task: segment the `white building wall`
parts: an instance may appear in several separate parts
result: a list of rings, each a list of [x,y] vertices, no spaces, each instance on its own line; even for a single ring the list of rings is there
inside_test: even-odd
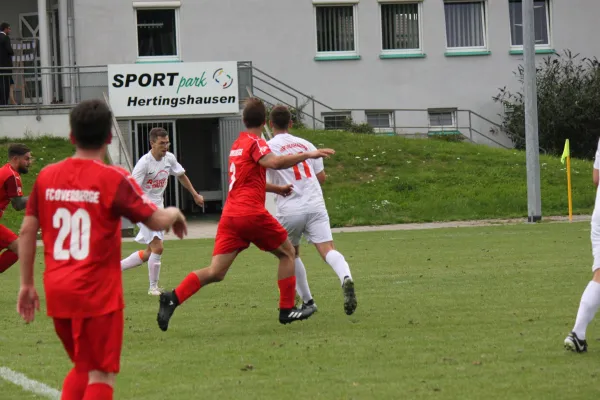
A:
[[[375,0],[358,0],[356,20],[360,60],[328,61],[315,61],[316,49],[315,11],[311,0],[244,0],[181,0],[179,27],[182,61],[248,60],[258,67],[290,85],[337,109],[379,109],[449,107],[472,110],[498,123],[501,107],[491,99],[502,86],[519,87],[513,73],[522,61],[522,56],[509,54],[510,40],[508,0],[487,0],[489,56],[447,57],[444,6],[443,0],[424,0],[422,16],[423,30],[422,41],[425,58],[379,59],[381,44],[379,2]],[[132,0],[75,0],[76,56],[78,65],[91,65],[135,62],[137,53],[135,14]],[[596,20],[600,12],[600,2],[595,0],[551,0],[551,47],[557,50],[569,49],[587,56],[600,54],[600,25]],[[399,112],[395,121],[398,126],[406,126],[424,118]]]

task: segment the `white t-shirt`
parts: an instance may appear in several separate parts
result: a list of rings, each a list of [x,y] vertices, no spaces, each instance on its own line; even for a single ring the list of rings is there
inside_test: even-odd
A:
[[[600,227],[600,184],[597,189],[595,204],[591,220],[592,224],[596,225]],[[599,140],[595,156],[593,167],[595,169],[600,169],[600,140]]]
[[[178,177],[184,174],[185,170],[178,162],[173,153],[169,152],[160,160],[156,160],[150,152],[141,157],[135,166],[132,175],[149,199],[158,207],[164,208],[163,195],[168,183],[169,174]]]
[[[267,169],[267,178],[270,183],[283,186],[289,184],[293,184],[293,193],[287,197],[276,195],[277,216],[289,215],[299,215],[326,211],[326,208],[321,187],[316,175],[324,170],[323,159],[309,159],[291,168],[283,170]],[[267,142],[272,152],[276,155],[291,155],[316,150],[315,146],[306,140],[287,133],[276,134],[273,139]]]

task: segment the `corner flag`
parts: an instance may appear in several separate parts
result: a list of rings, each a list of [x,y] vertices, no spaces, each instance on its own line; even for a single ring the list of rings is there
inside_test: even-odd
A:
[[[565,163],[566,158],[567,165],[566,170],[567,174],[568,190],[568,203],[569,217],[569,221],[572,222],[572,196],[571,179],[570,156],[570,150],[569,139],[566,139],[565,145],[563,153],[561,157],[561,163]]]
[[[566,139],[565,145],[563,153],[561,157],[561,163],[565,164],[565,159],[569,157],[570,157],[570,148],[569,139]]]

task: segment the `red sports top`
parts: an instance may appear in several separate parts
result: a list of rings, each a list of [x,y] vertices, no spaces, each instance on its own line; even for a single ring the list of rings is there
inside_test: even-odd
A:
[[[144,221],[152,215],[156,208],[143,194],[140,188],[131,175],[119,167],[108,166],[98,161],[69,158],[61,162],[47,166],[40,173],[33,187],[27,206],[26,215],[38,217],[42,233],[45,263],[44,282],[48,315],[57,318],[86,318],[104,315],[124,308],[121,265],[121,216],[125,217],[134,222]]]
[[[237,140],[233,143],[229,157],[229,191],[223,211],[221,216],[227,216],[234,217],[260,214],[265,212],[266,170],[258,163],[259,159],[272,152],[267,143],[261,138],[253,134],[246,132],[241,132]]]
[[[23,195],[21,178],[18,172],[12,168],[10,164],[6,164],[0,168],[0,217],[2,216],[7,207],[10,202],[10,199],[14,197],[20,197]]]

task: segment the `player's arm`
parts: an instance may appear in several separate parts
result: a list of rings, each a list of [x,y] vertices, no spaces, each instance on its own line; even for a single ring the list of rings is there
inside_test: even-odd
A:
[[[595,187],[598,187],[600,180],[600,139],[598,145],[597,150],[595,156],[593,167],[593,182]]]
[[[336,152],[331,149],[318,149],[318,150],[307,152],[291,155],[285,155],[277,156],[272,153],[268,153],[259,159],[258,163],[265,168],[276,169],[285,169],[290,168],[299,163],[308,159],[314,159],[332,156]]]
[[[35,310],[39,310],[39,299],[34,284],[34,265],[36,250],[37,234],[39,227],[39,219],[37,199],[37,184],[34,184],[31,195],[32,200],[27,206],[26,215],[22,223],[19,236],[18,249],[20,268],[21,285],[18,298],[17,310],[24,320],[28,323],[34,320]]]
[[[177,177],[178,181],[183,185],[193,197],[194,202],[199,206],[203,206],[204,202],[204,198],[196,191],[188,177],[185,170],[182,166],[177,160],[173,154],[169,153],[171,160],[170,174]]]
[[[193,197],[194,201],[197,205],[202,206],[204,203],[204,198],[196,191],[188,177],[184,172],[182,175],[177,176],[178,181],[184,186]]]
[[[284,186],[275,185],[267,182],[266,187],[266,192],[273,193],[286,197],[292,193],[292,191],[293,185],[289,184]]]
[[[16,176],[10,176],[4,183],[4,188],[5,192],[9,198],[12,206],[15,210],[20,211],[25,210],[28,198],[23,196],[22,195],[22,190],[17,181]]]

